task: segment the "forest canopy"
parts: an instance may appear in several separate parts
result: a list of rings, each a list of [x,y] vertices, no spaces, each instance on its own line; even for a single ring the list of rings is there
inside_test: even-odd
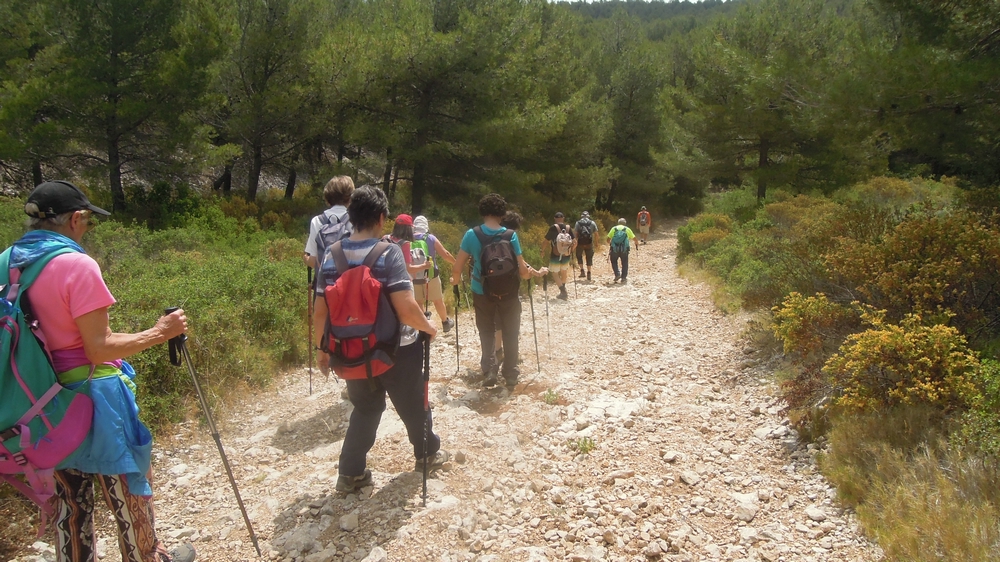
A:
[[[497,190],[527,207],[548,208],[556,204],[622,213],[642,200],[671,215],[695,212],[703,192],[749,183],[764,197],[769,188],[827,192],[877,174],[950,176],[966,188],[994,188],[1000,180],[1000,13],[995,0],[941,3],[930,0],[760,0],[549,2],[541,0],[9,0],[0,7],[0,182],[22,190],[45,179],[70,176],[99,194],[116,210],[134,209],[158,182],[256,199],[263,189],[283,189],[289,199],[300,182],[320,186],[333,172],[348,172],[361,183],[381,184],[404,209],[442,215],[467,207],[479,194]]]

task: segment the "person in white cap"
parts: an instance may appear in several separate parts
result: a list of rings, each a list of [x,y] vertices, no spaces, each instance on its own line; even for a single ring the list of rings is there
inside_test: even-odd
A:
[[[440,258],[453,265],[456,259],[441,242],[437,237],[430,233],[428,219],[423,216],[418,216],[413,219],[414,239],[411,243],[411,252],[418,251],[422,252],[431,265],[425,272],[424,279],[413,279],[415,300],[421,305],[431,300],[441,320],[444,332],[449,332],[455,325],[454,321],[448,317],[448,313],[444,301],[439,266],[436,259]]]

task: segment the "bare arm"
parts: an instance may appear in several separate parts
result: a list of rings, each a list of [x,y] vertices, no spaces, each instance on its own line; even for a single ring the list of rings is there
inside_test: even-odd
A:
[[[459,250],[454,262],[450,281],[452,285],[458,285],[461,278],[461,274],[464,270],[471,256],[463,250]]]
[[[533,277],[542,277],[548,273],[548,268],[544,267],[539,270],[536,270],[529,265],[523,258],[523,256],[519,255],[518,256],[519,274],[522,279],[529,279]]]
[[[183,310],[178,310],[168,315],[161,316],[153,327],[135,334],[115,333],[111,331],[107,306],[83,315],[75,319],[76,325],[80,331],[86,356],[91,363],[97,365],[127,357],[164,342],[187,331],[187,320]]]
[[[436,236],[435,239],[435,249],[436,253],[440,256],[448,263],[454,265],[455,261],[455,257],[450,253],[440,241]]]

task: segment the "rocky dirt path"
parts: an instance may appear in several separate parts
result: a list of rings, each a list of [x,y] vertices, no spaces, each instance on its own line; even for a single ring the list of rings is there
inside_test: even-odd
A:
[[[420,504],[421,474],[413,471],[405,430],[390,407],[383,419],[379,438],[368,459],[375,486],[346,497],[335,492],[338,456],[350,409],[336,381],[318,378],[309,397],[306,371],[292,373],[273,387],[219,414],[220,433],[267,559],[314,562],[335,560],[496,561],[604,560],[864,561],[880,559],[879,550],[859,535],[853,515],[836,506],[834,489],[815,471],[816,446],[800,444],[782,416],[765,367],[756,365],[739,336],[745,320],[720,314],[712,306],[707,288],[679,277],[675,270],[676,224],[633,253],[628,286],[612,285],[608,262],[597,265],[594,283],[578,283],[568,302],[558,301],[550,286],[548,308],[551,342],[547,338],[545,299],[539,287],[535,292],[535,320],[543,360],[537,375],[529,305],[524,300],[521,337],[522,377],[514,392],[479,389],[478,346],[470,314],[460,316],[461,371],[456,372],[455,333],[444,334],[433,343],[431,393],[436,429],[455,458],[430,481],[426,508]],[[204,426],[182,425],[173,439],[162,439],[156,451],[158,527],[168,544],[191,540],[205,561],[253,560],[255,556],[214,445]],[[113,540],[102,539],[105,561],[118,558]]]

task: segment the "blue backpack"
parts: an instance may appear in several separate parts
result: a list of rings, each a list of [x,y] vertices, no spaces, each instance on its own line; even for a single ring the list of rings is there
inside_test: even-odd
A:
[[[629,241],[627,231],[627,227],[618,224],[615,228],[615,232],[611,238],[610,247],[611,251],[618,253],[628,253],[630,249]]]
[[[59,383],[52,365],[38,336],[38,322],[32,316],[26,292],[46,264],[55,256],[75,251],[64,247],[51,252],[21,270],[10,268],[11,247],[0,255],[0,322],[4,330],[0,334],[0,448],[0,480],[6,481],[37,504],[45,517],[54,514],[52,500],[56,491],[53,471],[70,458],[88,436],[93,416],[93,402],[87,394],[88,383],[75,390],[69,390]],[[15,476],[22,475],[24,482]]]

